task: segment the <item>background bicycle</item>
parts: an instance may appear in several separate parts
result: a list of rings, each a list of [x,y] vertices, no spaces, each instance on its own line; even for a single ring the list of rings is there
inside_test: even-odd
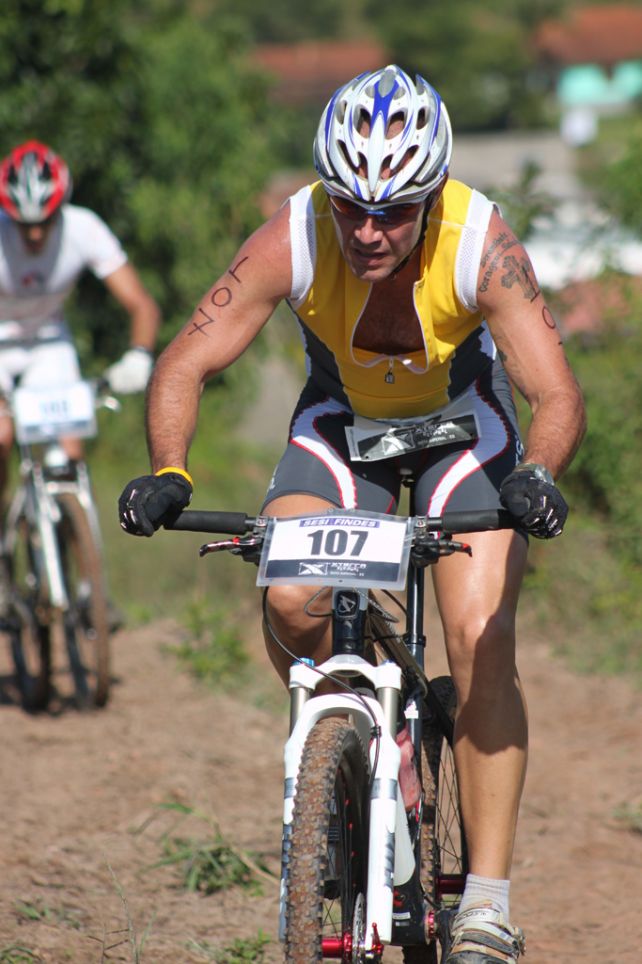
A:
[[[386,517],[377,514],[341,511],[291,520],[253,519],[239,513],[206,513],[186,511],[172,528],[195,531],[236,533],[239,537],[202,546],[201,553],[226,550],[259,564],[259,586],[280,581],[332,586],[333,658],[317,668],[295,659],[290,675],[291,733],[285,748],[285,785],[280,928],[287,962],[298,964],[327,959],[356,962],[381,961],[387,944],[402,946],[405,962],[434,964],[448,953],[451,920],[463,891],[467,865],[452,751],[455,693],[449,676],[429,681],[424,670],[424,569],[444,555],[469,549],[446,533],[511,526],[507,512],[457,513],[441,519]],[[400,752],[395,737],[406,726],[410,732],[423,780],[423,798],[406,812],[398,788]],[[373,596],[373,586],[403,587],[409,573],[404,626]],[[337,683],[338,694],[315,696],[316,683],[330,675]],[[330,615],[326,594],[309,603],[309,614]]]
[[[53,691],[63,694],[66,679],[71,681],[71,697],[79,708],[106,705],[110,686],[110,620],[103,562],[101,535],[86,461],[70,461],[58,441],[62,437],[89,438],[96,434],[96,407],[119,408],[118,400],[107,394],[103,382],[82,381],[66,387],[40,389],[14,388],[10,401],[19,455],[19,480],[5,517],[2,562],[10,589],[0,625],[9,635],[17,681],[25,708],[35,710],[46,708]]]

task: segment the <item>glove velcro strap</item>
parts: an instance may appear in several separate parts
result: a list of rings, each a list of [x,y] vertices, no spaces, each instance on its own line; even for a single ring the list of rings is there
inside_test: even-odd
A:
[[[171,466],[167,466],[155,472],[155,476],[161,476],[166,474],[175,473],[180,475],[187,480],[191,487],[194,488],[194,483],[192,477],[186,470],[179,467]]]

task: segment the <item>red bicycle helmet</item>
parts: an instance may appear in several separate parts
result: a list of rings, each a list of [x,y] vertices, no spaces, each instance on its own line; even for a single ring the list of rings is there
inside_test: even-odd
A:
[[[13,220],[27,224],[37,224],[50,218],[71,195],[72,179],[66,163],[48,146],[34,139],[16,147],[0,165],[0,205]]]

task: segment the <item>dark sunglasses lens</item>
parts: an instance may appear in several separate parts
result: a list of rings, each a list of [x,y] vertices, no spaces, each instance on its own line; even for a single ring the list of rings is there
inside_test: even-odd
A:
[[[340,214],[354,220],[360,220],[365,218],[367,213],[364,209],[357,204],[345,198],[334,196],[330,196],[331,203]]]
[[[414,218],[416,216],[419,205],[415,203],[401,204],[370,210],[345,198],[331,195],[330,199],[332,204],[339,213],[352,220],[361,221],[370,216],[374,217],[379,223],[389,225],[397,225]]]
[[[399,204],[375,213],[375,217],[382,223],[392,225],[400,224],[412,219],[416,216],[418,207],[416,204]]]

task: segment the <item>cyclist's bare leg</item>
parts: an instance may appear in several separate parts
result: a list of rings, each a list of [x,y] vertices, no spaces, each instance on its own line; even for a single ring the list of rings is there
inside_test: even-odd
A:
[[[3,551],[0,560],[0,615],[5,615],[9,602],[10,593],[8,572],[4,555],[4,528],[5,502],[8,479],[9,459],[13,444],[13,424],[6,407],[6,403],[0,396],[0,547]]]
[[[83,448],[82,441],[77,438],[67,438],[60,438],[60,444],[67,456],[72,461],[80,461],[83,457]]]
[[[276,634],[296,656],[312,658],[318,664],[331,656],[331,630],[329,618],[316,618],[308,616],[305,611],[305,606],[316,590],[307,586],[274,585],[270,587],[267,598],[268,616]],[[265,507],[264,515],[286,517],[326,511],[334,507],[328,502],[318,497],[305,494],[295,494],[276,498]],[[280,677],[287,687],[292,660],[278,646],[264,625],[264,635],[268,654]],[[315,601],[314,611],[328,612],[329,604],[321,598]],[[329,601],[329,590],[325,591]]]
[[[13,444],[13,424],[6,407],[6,403],[0,396],[0,515],[3,515],[6,489],[8,478],[8,469],[10,456]]]
[[[443,624],[449,663],[458,695],[455,756],[472,873],[483,877],[509,879],[519,804],[525,775],[527,752],[527,715],[524,697],[515,664],[515,616],[519,591],[525,567],[527,548],[525,541],[511,530],[466,535],[459,538],[473,546],[473,558],[457,555],[442,559],[434,569],[435,592]]]

